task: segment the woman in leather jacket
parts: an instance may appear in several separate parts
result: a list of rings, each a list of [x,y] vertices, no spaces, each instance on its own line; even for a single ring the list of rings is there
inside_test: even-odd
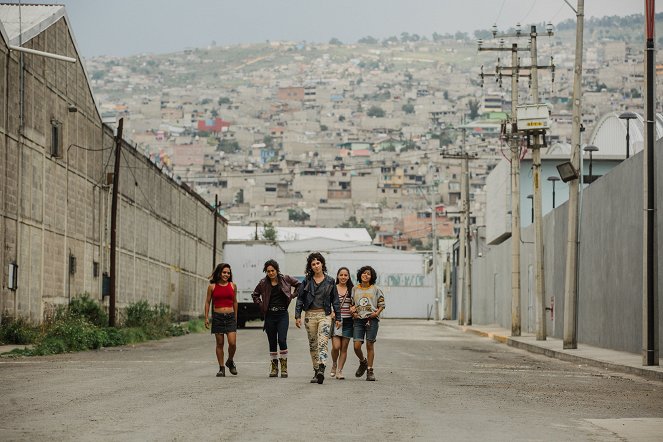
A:
[[[253,301],[260,306],[261,315],[264,319],[264,325],[263,329],[267,334],[269,346],[270,370],[269,377],[277,377],[280,363],[281,377],[288,378],[287,363],[287,333],[289,325],[288,307],[291,301],[296,295],[296,290],[302,283],[289,275],[281,274],[278,263],[272,259],[265,262],[263,269],[266,275],[255,288],[252,294]],[[277,354],[277,343],[280,350]]]
[[[331,314],[333,309],[336,320],[336,327],[340,327],[340,321],[341,315],[338,295],[334,278],[328,275],[324,257],[318,251],[308,255],[306,269],[306,281],[299,287],[295,313],[296,327],[301,328],[301,313],[305,310],[305,326],[308,336],[310,353],[314,370],[314,376],[310,382],[322,384],[324,380],[325,365],[328,357],[328,343],[330,335],[332,322]]]

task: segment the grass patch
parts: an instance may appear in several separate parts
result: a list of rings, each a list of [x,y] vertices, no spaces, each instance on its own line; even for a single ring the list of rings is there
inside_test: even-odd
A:
[[[23,318],[13,319],[4,317],[0,326],[0,342],[5,344],[32,345],[32,348],[15,349],[5,354],[20,356],[48,355],[132,344],[174,336],[180,336],[187,333],[204,331],[204,320],[196,319],[180,324],[173,322],[174,318],[169,306],[164,304],[151,306],[145,301],[138,301],[127,306],[122,315],[124,322],[122,327],[107,327],[108,317],[101,306],[85,294],[72,300],[69,305],[58,308],[52,318],[46,321],[39,327],[35,327]]]

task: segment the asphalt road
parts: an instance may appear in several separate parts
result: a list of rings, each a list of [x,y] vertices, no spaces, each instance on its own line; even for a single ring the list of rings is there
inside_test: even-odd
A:
[[[267,340],[259,326],[238,331],[237,375],[217,378],[213,336],[197,334],[127,347],[47,357],[0,359],[0,440],[310,440],[314,438],[340,440],[589,440],[594,441],[659,440],[663,431],[663,383],[578,365],[524,352],[483,338],[424,321],[410,320],[383,320],[376,345],[375,383],[353,377],[358,359],[350,354],[345,380],[326,379],[323,385],[309,384],[312,373],[305,332],[290,325],[290,378],[268,378]]]

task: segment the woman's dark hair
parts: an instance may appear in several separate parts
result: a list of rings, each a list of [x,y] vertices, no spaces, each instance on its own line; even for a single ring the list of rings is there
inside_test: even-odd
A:
[[[375,283],[377,279],[377,275],[374,269],[370,266],[362,266],[357,272],[357,278],[358,284],[360,284],[362,280],[361,279],[361,275],[368,269],[371,273],[371,277],[369,282],[371,285]]]
[[[307,278],[312,277],[314,273],[311,267],[312,260],[319,260],[322,264],[322,269],[323,273],[327,274],[326,262],[324,258],[321,253],[317,252],[313,252],[307,257],[307,261],[305,273]]]
[[[221,279],[221,274],[224,268],[228,268],[230,272],[230,276],[228,280],[230,282],[232,282],[232,270],[230,265],[226,263],[219,263],[215,268],[213,272],[210,276],[209,279],[210,283],[214,284],[219,282]]]
[[[354,285],[350,276],[351,274],[348,268],[346,267],[342,267],[338,269],[336,277],[336,284],[339,284],[339,281],[338,276],[341,271],[344,270],[348,273],[349,278],[346,284],[348,291],[350,294]]]
[[[271,260],[266,261],[263,268],[263,272],[266,272],[268,267],[272,267],[276,270],[277,274],[280,274],[280,270],[279,265],[274,259],[269,259]]]

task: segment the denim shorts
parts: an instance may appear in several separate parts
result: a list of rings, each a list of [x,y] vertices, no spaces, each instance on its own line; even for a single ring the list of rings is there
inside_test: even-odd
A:
[[[367,341],[374,342],[376,341],[379,324],[379,320],[375,318],[371,319],[354,319],[353,336],[354,340],[363,342],[365,338]]]
[[[340,328],[333,328],[333,336],[345,338],[350,339],[353,337],[353,329],[354,327],[353,322],[354,322],[353,318],[343,318],[342,323]]]

